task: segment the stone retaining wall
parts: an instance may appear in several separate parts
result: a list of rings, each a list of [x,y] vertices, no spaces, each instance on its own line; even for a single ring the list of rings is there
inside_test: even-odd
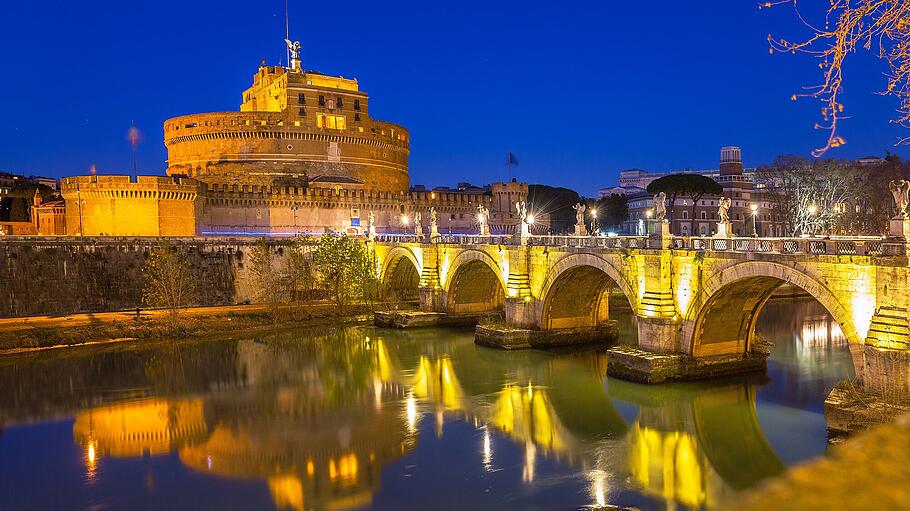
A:
[[[142,269],[149,252],[163,238],[63,237],[0,237],[0,317],[62,314],[130,309],[141,305],[145,280]],[[226,305],[249,302],[251,294],[245,262],[257,238],[166,238],[170,243],[186,254],[199,292],[196,306]],[[286,257],[291,240],[286,239],[267,239],[277,258]]]

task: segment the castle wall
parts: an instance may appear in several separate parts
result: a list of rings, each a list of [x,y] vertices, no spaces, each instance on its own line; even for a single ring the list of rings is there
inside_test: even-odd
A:
[[[165,143],[168,149],[168,175],[187,175],[203,181],[228,184],[257,182],[263,184],[288,176],[341,176],[355,180],[372,189],[399,192],[409,189],[408,166],[409,145],[406,130],[394,124],[370,120],[367,126],[356,126],[343,131],[308,127],[304,121],[292,121],[284,113],[255,112],[198,114],[169,119],[165,125]]]
[[[191,236],[197,234],[198,202],[199,185],[195,181],[152,176],[140,176],[135,183],[128,176],[80,176],[62,179],[61,191],[66,204],[66,234],[94,236],[102,235],[117,236]]]
[[[149,238],[103,237],[10,237],[0,237],[0,282],[6,283],[0,290],[0,317],[106,311],[131,309],[141,305],[145,280],[142,269],[149,252],[160,240]],[[187,256],[193,280],[200,291],[195,304],[203,306],[236,304],[252,300],[247,264],[251,249],[258,240],[221,238],[170,238],[170,243]],[[266,242],[275,249],[274,253],[277,258],[287,257],[290,239],[270,239]]]

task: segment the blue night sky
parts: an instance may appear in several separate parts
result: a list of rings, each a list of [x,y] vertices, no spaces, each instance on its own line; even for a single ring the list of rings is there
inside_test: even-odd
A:
[[[720,145],[741,145],[746,166],[763,165],[782,153],[804,154],[823,143],[825,133],[813,130],[821,105],[811,100],[789,101],[790,94],[818,80],[816,63],[810,56],[769,55],[766,37],[769,31],[796,40],[802,33],[788,6],[759,11],[752,0],[544,2],[434,2],[403,0],[392,2],[306,2],[290,0],[292,38],[302,41],[304,68],[356,78],[371,97],[372,116],[405,125],[412,133],[411,184],[445,185],[465,180],[481,184],[506,178],[506,155],[511,150],[521,159],[516,174],[522,180],[570,187],[587,194],[614,182],[620,169],[636,167],[652,170],[716,167]],[[94,161],[100,173],[130,173],[130,148],[125,136],[133,119],[143,134],[139,160],[140,174],[163,174],[166,164],[161,123],[169,117],[198,112],[235,110],[262,57],[275,64],[284,57],[284,4],[280,1],[154,1],[6,1],[0,23],[3,113],[0,129],[0,169],[19,173],[58,176],[84,174]],[[846,109],[853,117],[842,125],[848,145],[827,155],[843,158],[906,151],[892,147],[898,136],[910,134],[890,123],[897,101],[873,93],[884,88],[883,64],[867,54],[856,54],[847,68]]]

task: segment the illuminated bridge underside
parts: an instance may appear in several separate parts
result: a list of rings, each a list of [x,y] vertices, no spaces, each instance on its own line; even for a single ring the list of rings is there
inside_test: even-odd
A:
[[[640,349],[663,354],[682,354],[700,359],[745,356],[752,352],[755,321],[772,292],[785,283],[803,289],[827,309],[851,344],[864,345],[864,367],[899,375],[896,381],[871,375],[878,385],[910,391],[910,371],[892,371],[894,365],[910,362],[889,362],[882,350],[908,353],[910,338],[910,271],[904,241],[859,240],[830,242],[778,241],[766,243],[727,243],[717,250],[714,244],[665,239],[664,248],[652,248],[654,240],[584,243],[548,237],[533,238],[529,244],[487,244],[480,237],[446,237],[439,243],[419,243],[412,237],[379,238],[374,246],[385,274],[397,274],[399,267],[390,260],[408,257],[420,274],[418,286],[423,311],[458,312],[504,310],[506,322],[516,327],[541,331],[597,326],[609,320],[609,292],[624,296],[635,312]],[[765,250],[769,247],[790,247],[786,250]]]

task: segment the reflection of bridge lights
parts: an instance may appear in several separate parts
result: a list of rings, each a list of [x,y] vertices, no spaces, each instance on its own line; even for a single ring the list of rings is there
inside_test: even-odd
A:
[[[815,316],[806,318],[803,322],[800,335],[800,339],[802,347],[808,348],[832,346],[844,344],[846,339],[838,323],[834,322],[828,316]]]
[[[86,468],[86,478],[89,480],[94,480],[96,475],[96,449],[94,441],[89,441],[86,446],[85,458]]]
[[[536,447],[530,439],[525,442],[525,456],[522,477],[524,482],[529,483],[533,482],[535,474],[536,452]]]
[[[484,469],[488,472],[492,472],[492,444],[491,437],[489,432],[489,428],[485,426],[484,429],[483,440],[482,461]]]
[[[413,394],[409,394],[406,401],[406,415],[408,427],[408,431],[411,433],[416,433],[417,414],[416,405],[416,401]]]
[[[593,469],[586,475],[590,481],[590,487],[589,489],[591,497],[594,501],[594,505],[599,508],[607,507],[607,476],[605,471],[597,469]]]
[[[210,454],[206,456],[206,462],[207,468],[210,472],[211,471],[213,464],[213,458],[211,454]]]
[[[379,377],[374,377],[373,382],[374,400],[374,404],[377,410],[381,409],[382,405],[382,383]]]

